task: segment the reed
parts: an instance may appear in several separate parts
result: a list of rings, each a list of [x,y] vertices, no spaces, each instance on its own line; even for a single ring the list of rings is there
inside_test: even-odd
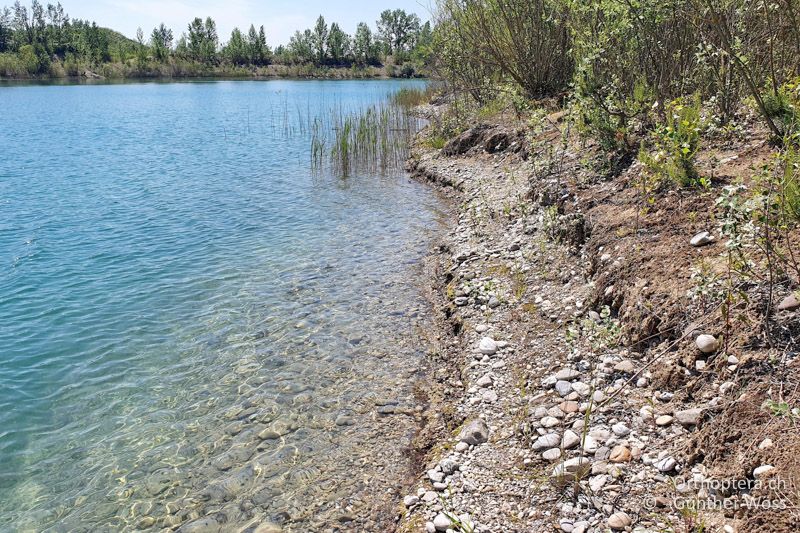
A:
[[[318,174],[327,170],[339,177],[347,177],[356,173],[365,173],[385,175],[400,169],[409,156],[412,137],[420,128],[422,120],[410,114],[408,106],[402,105],[396,97],[386,102],[371,106],[361,110],[345,110],[340,107],[334,108],[327,120],[315,119],[311,129],[311,157],[313,171]]]

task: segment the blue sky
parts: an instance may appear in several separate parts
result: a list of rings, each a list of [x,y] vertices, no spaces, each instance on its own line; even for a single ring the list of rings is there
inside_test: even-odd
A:
[[[75,0],[60,0],[66,12],[73,18],[95,20],[99,25],[115,29],[130,37],[135,37],[137,27],[142,27],[146,35],[162,21],[172,28],[176,38],[185,30],[191,18],[210,16],[216,20],[221,41],[226,41],[235,25],[245,30],[253,23],[257,26],[264,25],[270,46],[286,43],[295,30],[301,30],[312,26],[318,15],[322,14],[328,22],[338,22],[347,33],[353,33],[358,22],[365,21],[373,28],[381,10],[398,8],[417,13],[423,21],[430,20],[430,0],[381,0],[372,2],[352,0],[314,0],[308,1],[286,0]],[[0,0],[0,5],[12,2]]]

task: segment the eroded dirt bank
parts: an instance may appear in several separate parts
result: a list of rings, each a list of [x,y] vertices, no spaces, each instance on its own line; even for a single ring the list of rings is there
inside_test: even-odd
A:
[[[558,112],[544,119],[536,132],[496,122],[476,126],[437,150],[422,133],[409,170],[455,200],[458,220],[428,264],[438,323],[431,342],[432,384],[421,392],[430,403],[427,423],[417,438],[415,451],[421,465],[418,479],[409,488],[400,509],[399,531],[569,532],[608,531],[796,531],[798,526],[800,436],[797,429],[800,399],[796,356],[800,314],[789,283],[738,287],[745,296],[723,314],[698,271],[723,268],[726,246],[716,201],[724,186],[738,181],[771,156],[765,134],[754,125],[747,138],[706,146],[699,157],[701,169],[713,177],[710,188],[662,191],[645,211],[635,183],[642,166],[635,162],[617,175],[602,175],[591,162],[604,157],[597,147],[572,138]]]

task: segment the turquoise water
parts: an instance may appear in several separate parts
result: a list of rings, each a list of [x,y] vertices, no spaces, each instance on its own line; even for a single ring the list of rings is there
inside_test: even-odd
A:
[[[358,108],[379,101],[403,85],[398,81],[274,81],[72,86],[0,86],[0,531],[108,531],[208,526],[206,530],[236,531],[269,521],[287,530],[316,530],[347,506],[367,508],[375,468],[390,480],[404,465],[402,450],[415,426],[410,416],[376,416],[376,405],[388,402],[413,408],[413,376],[423,351],[414,330],[425,317],[425,305],[416,281],[420,262],[442,218],[442,207],[430,191],[397,172],[387,176],[357,176],[345,179],[310,174],[308,118],[327,113],[332,107]]]

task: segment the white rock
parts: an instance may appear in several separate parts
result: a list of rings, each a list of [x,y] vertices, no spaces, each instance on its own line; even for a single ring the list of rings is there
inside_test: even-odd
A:
[[[559,424],[559,420],[556,418],[551,416],[547,416],[543,418],[542,418],[540,422],[543,427],[546,428],[551,428],[556,426]]]
[[[562,447],[565,449],[570,449],[575,447],[580,444],[581,438],[574,432],[570,430],[566,430],[564,434],[562,441]]]
[[[628,426],[623,423],[617,423],[612,426],[612,430],[617,436],[624,437],[630,434],[631,430]]]
[[[417,496],[413,495],[407,495],[406,497],[405,495],[403,502],[406,507],[409,508],[419,503],[419,499]]]
[[[754,469],[753,473],[754,479],[760,479],[766,477],[771,474],[772,471],[775,470],[775,467],[771,465],[762,465]]]
[[[436,530],[443,532],[450,528],[452,524],[451,520],[443,513],[438,513],[432,522]]]
[[[662,473],[668,473],[674,470],[677,465],[676,459],[668,456],[655,463],[655,467]]]
[[[547,450],[542,454],[542,458],[548,461],[556,461],[560,459],[562,455],[561,449],[557,448],[552,448]]]
[[[623,530],[631,525],[632,521],[630,517],[626,513],[622,512],[618,512],[613,514],[609,517],[607,522],[609,527],[613,530]]]
[[[698,349],[703,353],[708,354],[715,353],[719,348],[719,343],[715,337],[707,334],[703,334],[698,336],[695,342]]]
[[[715,240],[714,236],[707,231],[702,232],[697,234],[690,240],[690,245],[694,247],[700,247],[714,242]]]
[[[555,387],[556,390],[562,397],[568,395],[572,390],[572,384],[567,381],[561,380],[556,382]]]
[[[550,434],[543,435],[537,438],[532,447],[534,451],[538,451],[555,447],[557,447],[561,441],[561,437],[556,433],[548,433]]]
[[[492,355],[496,353],[498,348],[497,344],[494,339],[489,337],[485,337],[481,339],[479,345],[479,349],[480,353],[487,355]]]
[[[658,417],[655,421],[656,425],[659,426],[667,426],[673,423],[674,417],[673,417],[669,415],[663,415]]]

